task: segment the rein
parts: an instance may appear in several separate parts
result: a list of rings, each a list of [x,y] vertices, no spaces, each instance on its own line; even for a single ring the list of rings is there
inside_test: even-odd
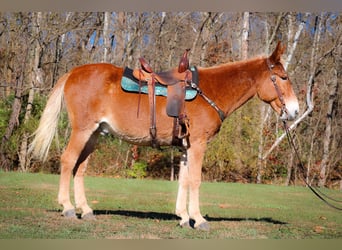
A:
[[[342,208],[337,206],[333,204],[329,201],[327,200],[335,201],[333,202],[341,203],[342,201],[334,199],[323,193],[317,188],[314,187],[310,185],[304,177],[300,175],[302,179],[309,189],[321,200],[329,206],[337,210],[338,210],[342,211]],[[302,162],[298,151],[294,144],[294,142],[289,130],[289,129],[285,120],[283,122],[283,126],[286,132],[288,142],[294,151],[298,161],[301,169],[303,173],[305,172],[305,168],[303,162]]]
[[[318,189],[310,185],[306,179],[302,176],[300,174],[300,176],[306,185],[316,196],[326,204],[334,209],[342,211],[342,208],[335,205],[330,202],[329,200],[339,203],[341,203],[342,201],[334,199],[323,193]],[[272,81],[282,106],[281,108],[281,112],[280,117],[284,112],[288,114],[288,111],[285,104],[284,98],[282,94],[276,81],[276,76],[273,72],[274,65],[270,63],[269,59],[267,59],[267,65],[271,75],[270,79]],[[289,130],[286,120],[283,120],[283,126],[286,133],[287,139],[289,144],[292,148],[295,153],[301,169],[304,174],[305,172],[305,168],[298,151],[295,145],[292,137]]]

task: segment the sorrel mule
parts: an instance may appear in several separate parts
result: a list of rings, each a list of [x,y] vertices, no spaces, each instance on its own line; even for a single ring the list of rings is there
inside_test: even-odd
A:
[[[60,78],[53,90],[49,98],[31,146],[34,155],[46,160],[50,144],[54,136],[64,98],[72,129],[69,143],[61,157],[61,171],[58,201],[63,207],[63,215],[69,217],[75,217],[75,208],[70,201],[69,192],[71,175],[74,174],[74,187],[76,207],[82,209],[82,218],[93,217],[93,210],[88,206],[85,194],[83,179],[89,156],[100,133],[109,132],[128,142],[141,145],[150,145],[149,120],[149,104],[147,95],[141,95],[140,106],[140,114],[137,118],[138,95],[124,92],[121,88],[120,83],[124,69],[110,64],[91,64],[75,68]],[[202,92],[213,101],[223,112],[226,117],[256,95],[265,102],[270,104],[275,111],[284,119],[291,120],[295,118],[298,113],[299,107],[298,102],[286,73],[280,61],[284,49],[279,42],[274,52],[268,57],[262,57],[205,68],[198,67],[199,81]],[[201,96],[197,96],[192,102],[187,102],[185,107],[190,124],[190,146],[187,150],[187,161],[181,162],[179,177],[179,186],[176,204],[176,214],[181,217],[180,226],[188,226],[190,218],[195,221],[195,228],[208,229],[209,225],[200,213],[199,204],[199,189],[201,182],[201,174],[202,162],[207,143],[219,130],[222,122],[216,110]],[[162,97],[156,97],[157,127],[157,138],[160,145],[170,145],[172,138],[173,119],[167,116],[165,111],[166,99]],[[189,191],[189,202],[187,210],[187,195]]]

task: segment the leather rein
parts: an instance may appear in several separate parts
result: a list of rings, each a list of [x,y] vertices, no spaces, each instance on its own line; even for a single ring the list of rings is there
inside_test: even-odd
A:
[[[299,163],[299,165],[303,173],[303,177],[301,174],[300,176],[301,178],[309,189],[321,200],[326,204],[334,209],[342,211],[342,207],[339,207],[331,203],[331,201],[339,203],[342,203],[342,201],[332,198],[325,194],[317,188],[310,185],[304,176],[305,170],[305,168],[298,151],[296,147],[292,136],[291,136],[289,128],[286,121],[285,118],[282,122],[284,129],[286,133],[287,139],[290,146],[294,152]],[[284,113],[288,113],[282,92],[281,92],[279,87],[276,81],[276,75],[273,71],[274,66],[267,58],[267,63],[268,69],[271,75],[271,77],[270,77],[282,106],[280,116]]]

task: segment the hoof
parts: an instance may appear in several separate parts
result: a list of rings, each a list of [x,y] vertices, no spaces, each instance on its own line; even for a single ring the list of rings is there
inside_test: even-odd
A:
[[[89,212],[85,214],[82,214],[81,218],[84,220],[96,220],[96,218],[94,214],[92,213],[94,212]]]
[[[62,212],[62,216],[64,216],[66,218],[75,219],[77,218],[76,213],[74,209],[69,209],[71,210],[67,210]]]
[[[208,231],[210,230],[210,226],[208,222],[206,221],[203,222],[198,225],[195,225],[195,229],[203,231]]]

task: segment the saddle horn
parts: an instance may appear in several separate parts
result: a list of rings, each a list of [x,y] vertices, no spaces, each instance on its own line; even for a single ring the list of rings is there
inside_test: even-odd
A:
[[[140,57],[142,58],[139,58],[140,63],[143,70],[149,73],[152,73],[153,71],[151,67],[144,58]]]
[[[189,69],[189,66],[188,53],[190,50],[191,49],[186,49],[186,50],[182,56],[179,63],[178,70],[179,73],[183,73],[184,72],[188,69]]]

